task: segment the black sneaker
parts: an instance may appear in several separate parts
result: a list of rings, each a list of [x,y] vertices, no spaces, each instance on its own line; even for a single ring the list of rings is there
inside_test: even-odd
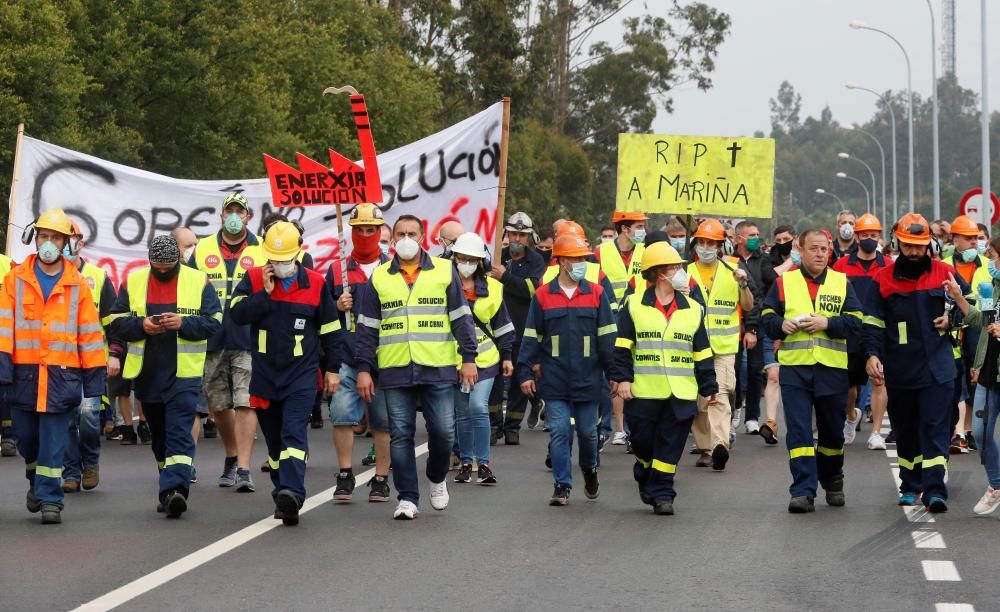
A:
[[[311,416],[310,421],[310,427],[313,429],[322,429],[324,425],[323,419],[322,415],[320,411],[314,411]]]
[[[151,443],[151,433],[148,424],[144,421],[140,421],[137,427],[137,433],[139,440],[142,445],[147,445]]]
[[[350,502],[352,499],[353,491],[356,485],[355,477],[353,473],[339,472],[336,477],[337,484],[333,496],[334,501]]]
[[[712,467],[714,471],[723,471],[729,459],[729,450],[723,445],[719,444],[714,449],[711,456],[712,458]]]
[[[896,442],[896,432],[892,430],[891,429],[889,433],[885,439],[886,444],[895,444]]]
[[[654,508],[654,514],[659,515],[665,515],[670,516],[674,514],[673,506],[672,505],[672,501],[664,501],[655,503]]]
[[[179,518],[187,509],[187,502],[185,497],[180,491],[171,491],[165,496],[163,504],[167,518]]]
[[[26,500],[26,506],[28,511],[32,513],[37,513],[41,510],[41,505],[34,492],[32,487],[27,491]]]
[[[791,498],[788,508],[788,513],[807,513],[814,512],[815,510],[813,499],[805,496],[797,496]]]
[[[491,426],[490,446],[495,446],[499,440],[503,438],[503,431],[501,427]]]
[[[45,503],[40,506],[42,524],[61,524],[61,508],[54,504]]]
[[[549,506],[566,506],[569,502],[571,488],[560,485],[555,485],[553,493],[549,501]]]
[[[120,441],[124,438],[121,430],[121,426],[115,426],[105,434],[105,439],[108,441]]]
[[[471,464],[462,464],[455,477],[453,482],[460,483],[467,483],[471,481],[473,472]]]
[[[596,468],[591,470],[583,470],[583,474],[585,482],[585,494],[588,499],[595,499],[599,497],[600,493],[600,487],[597,473],[598,471]]]
[[[655,502],[651,496],[643,490],[640,490],[639,494],[641,502],[646,505],[655,506]]]
[[[218,436],[218,429],[216,424],[214,420],[210,420],[206,419],[203,429],[204,438],[208,439],[217,438]]]
[[[537,426],[539,419],[540,405],[530,402],[531,407],[528,415],[526,424],[528,428],[533,430]]]
[[[16,444],[12,438],[8,437],[4,437],[0,442],[0,456],[7,457],[13,457],[17,455]]]
[[[954,434],[951,439],[949,447],[949,454],[961,454],[962,452],[961,443],[963,440],[961,435]]]
[[[387,477],[375,475],[369,482],[368,485],[371,489],[369,494],[368,501],[371,503],[375,503],[388,502],[390,499],[390,489]]]
[[[136,445],[138,441],[137,435],[135,429],[131,426],[123,425],[120,427],[121,439],[120,445]]]
[[[551,455],[547,454],[544,464],[547,470],[550,471],[552,470],[552,466]]]
[[[477,479],[477,483],[481,485],[488,486],[497,485],[497,480],[490,468],[488,464],[481,464],[478,466]]]
[[[979,451],[977,446],[973,435],[971,431],[967,432],[965,437],[967,445],[968,450],[973,451]]]
[[[827,505],[835,507],[845,506],[846,500],[843,489],[844,482],[842,476],[823,483],[821,483],[826,492],[826,501]]]
[[[281,519],[284,525],[289,526],[294,526],[299,524],[299,502],[296,496],[289,490],[283,489],[276,494],[275,499],[275,517]]]
[[[519,445],[519,430],[508,430],[504,432],[504,437],[505,445]]]

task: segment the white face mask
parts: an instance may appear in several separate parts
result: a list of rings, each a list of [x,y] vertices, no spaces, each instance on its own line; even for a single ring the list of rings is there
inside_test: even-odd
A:
[[[459,273],[462,278],[469,278],[475,273],[478,268],[478,264],[474,263],[467,263],[463,262],[461,263],[457,263],[456,266]]]
[[[420,247],[416,241],[409,237],[405,237],[395,242],[395,251],[400,258],[404,260],[411,260],[418,254]]]
[[[192,246],[182,252],[182,259],[180,263],[185,264],[190,260],[194,253],[196,247]]]
[[[679,291],[688,288],[689,284],[689,277],[684,268],[682,266],[674,275],[671,279],[671,283],[674,289]]]
[[[271,263],[275,276],[280,279],[288,279],[295,275],[297,270],[296,261],[293,261],[287,262],[271,262]]]
[[[707,264],[715,262],[718,256],[718,252],[715,248],[695,247],[695,250],[700,260]]]

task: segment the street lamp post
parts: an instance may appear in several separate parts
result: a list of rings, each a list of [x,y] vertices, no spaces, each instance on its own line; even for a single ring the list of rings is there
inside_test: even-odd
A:
[[[845,204],[841,198],[835,194],[826,190],[822,188],[818,188],[814,191],[819,194],[826,195],[830,196],[837,200],[840,205],[841,205],[842,209],[845,207]]]
[[[897,176],[897,159],[896,120],[890,100],[886,97],[873,90],[854,83],[848,83],[844,86],[849,89],[865,91],[871,93],[880,99],[889,111],[891,120],[891,150],[893,205],[893,220],[898,219]],[[885,197],[883,197],[883,205],[885,205]]]
[[[864,182],[857,178],[849,175],[843,172],[837,172],[835,176],[838,178],[851,180],[859,184],[864,191],[865,192],[867,209],[870,211],[871,207],[870,196],[868,188],[865,186]]]
[[[884,149],[877,137],[867,131],[856,126],[853,126],[856,130],[872,139],[875,143],[880,151],[881,163],[882,191],[882,222],[883,226],[887,226],[886,211],[886,170]],[[877,206],[875,213],[877,216]]]
[[[840,152],[837,156],[841,159],[849,159],[857,162],[864,166],[870,175],[872,184],[870,208],[867,212],[877,214],[876,182],[875,175],[871,167],[866,163],[860,159],[852,156],[845,152]]]
[[[892,40],[902,52],[907,65],[907,104],[908,126],[908,195],[910,212],[914,212],[915,208],[914,193],[914,149],[913,138],[912,73],[910,61],[908,54],[900,41],[886,31],[868,25],[860,21],[853,21],[848,25],[853,29],[863,29],[873,31],[884,35]]]
[[[990,117],[987,97],[988,89],[988,63],[987,44],[988,40],[987,27],[987,0],[981,0],[981,78],[982,82],[981,103],[981,137],[982,173],[981,177],[982,183],[982,198],[979,213],[981,222],[989,227],[991,219],[990,214],[991,189],[990,148],[989,134],[990,128]]]
[[[933,164],[933,213],[934,219],[939,219],[941,214],[940,205],[940,180],[939,157],[939,127],[938,118],[939,112],[937,91],[938,87],[937,68],[936,29],[934,12],[930,0],[926,0],[931,20],[932,79],[932,132]]]

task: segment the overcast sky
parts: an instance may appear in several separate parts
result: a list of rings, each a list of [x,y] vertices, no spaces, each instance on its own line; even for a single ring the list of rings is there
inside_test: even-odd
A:
[[[731,29],[718,54],[713,88],[705,93],[689,85],[673,92],[674,114],[660,112],[653,126],[656,133],[697,135],[750,136],[755,130],[770,131],[769,99],[775,96],[780,83],[787,79],[803,97],[802,118],[818,115],[824,106],[829,105],[836,120],[845,126],[870,118],[877,100],[872,94],[845,89],[845,82],[856,82],[877,91],[906,89],[905,60],[891,39],[875,32],[850,29],[847,24],[854,19],[890,32],[904,45],[912,61],[914,91],[927,98],[931,88],[931,26],[926,0],[703,0],[731,16]],[[957,77],[963,88],[981,91],[980,0],[956,0],[956,37]],[[989,44],[991,73],[989,101],[991,109],[1000,108],[1000,1],[990,0],[988,22],[992,38]],[[667,0],[635,0],[622,14],[638,15],[668,6]],[[618,19],[600,33],[611,41],[623,32]],[[941,44],[941,1],[931,0],[935,11],[937,43]],[[939,77],[941,72],[940,50],[938,54]]]

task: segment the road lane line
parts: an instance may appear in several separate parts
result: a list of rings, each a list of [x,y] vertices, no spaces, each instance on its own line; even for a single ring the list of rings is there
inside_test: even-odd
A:
[[[960,577],[954,562],[947,560],[923,560],[921,563],[926,580],[931,581],[961,581]]]
[[[959,603],[937,603],[935,606],[935,612],[975,612],[975,608],[971,604]]]
[[[943,538],[939,532],[930,530],[918,530],[911,532],[911,536],[917,549],[945,549],[947,548],[944,542]]]
[[[234,533],[177,560],[76,608],[73,612],[94,612],[111,610],[131,600],[187,573],[229,552],[282,525],[282,521],[269,516]],[[300,511],[300,516],[323,504],[332,501],[332,494],[336,487],[331,487],[306,499]],[[373,468],[355,477],[359,481],[366,481],[375,475],[375,469]],[[415,454],[418,458],[427,452],[427,442],[415,448]]]

